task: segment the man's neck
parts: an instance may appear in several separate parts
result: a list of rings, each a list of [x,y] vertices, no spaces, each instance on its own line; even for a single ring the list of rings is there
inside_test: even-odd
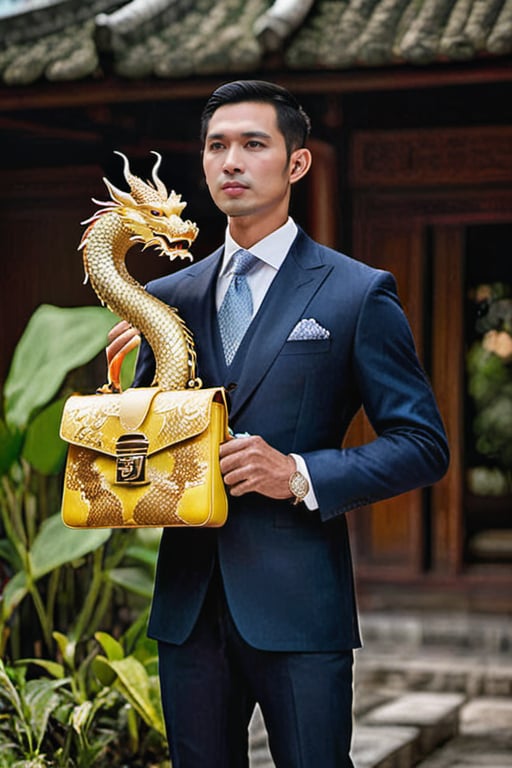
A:
[[[248,249],[284,225],[288,219],[288,214],[282,218],[275,218],[263,221],[261,219],[255,222],[248,219],[251,217],[228,217],[228,223],[229,231],[233,239],[242,247]]]

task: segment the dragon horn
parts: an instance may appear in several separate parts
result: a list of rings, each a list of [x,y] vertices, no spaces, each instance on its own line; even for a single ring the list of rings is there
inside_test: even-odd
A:
[[[109,192],[111,197],[117,204],[122,205],[128,206],[133,205],[133,197],[129,194],[120,190],[111,183],[107,178],[103,177],[103,180]],[[104,205],[112,205],[108,203]]]
[[[159,179],[158,174],[162,159],[162,157],[159,153],[155,151],[151,151],[157,158],[154,166],[152,172],[152,178],[154,183],[157,190],[160,194],[163,199],[166,199],[168,195],[166,187],[164,183]]]
[[[131,186],[131,181],[133,176],[130,170],[128,158],[120,151],[114,150],[114,153],[120,156],[123,160],[123,170],[124,176],[128,184]]]
[[[138,203],[143,203],[160,202],[160,198],[157,192],[154,188],[147,184],[138,177],[131,173],[128,158],[122,153],[118,151],[114,152],[123,158],[124,165],[123,172],[126,180],[130,187],[132,200]]]

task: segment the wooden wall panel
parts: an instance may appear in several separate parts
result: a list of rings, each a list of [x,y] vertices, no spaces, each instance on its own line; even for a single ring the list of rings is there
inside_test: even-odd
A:
[[[5,173],[0,191],[0,240],[3,245],[3,264],[0,296],[0,380],[4,379],[16,344],[34,310],[42,303],[72,306],[96,303],[90,286],[83,286],[84,275],[81,256],[77,251],[83,228],[80,223],[91,209],[90,196],[100,193],[102,169],[69,168],[65,169],[40,169]]]
[[[308,205],[307,210],[307,230],[311,237],[332,248],[336,248],[340,238],[339,223],[341,216],[337,191],[338,187],[337,168],[337,153],[335,148],[326,142],[311,138],[309,145],[313,154],[313,162],[309,173],[306,179]]]
[[[394,577],[406,577],[417,573],[422,569],[424,524],[423,519],[423,496],[421,491],[413,491],[354,512],[350,515],[358,573],[362,575],[375,569]],[[356,221],[366,224],[358,228],[354,244],[354,256],[376,267],[391,271],[396,278],[399,294],[416,339],[418,351],[422,355],[423,286],[424,252],[421,228],[411,225],[404,229],[375,222],[368,226],[362,209],[356,209]],[[362,415],[357,418],[349,436],[349,444],[367,442],[375,436],[366,418]]]
[[[351,174],[353,187],[384,187],[411,186],[415,187],[431,185],[445,186],[509,181],[512,170],[512,126],[472,126],[423,130],[361,131],[354,137]]]
[[[437,572],[456,574],[461,570],[463,555],[463,492],[464,452],[463,439],[464,432],[463,415],[464,372],[463,367],[464,343],[464,227],[439,227],[435,229],[433,249],[433,303],[435,310],[433,318],[432,377],[441,413],[445,424],[451,451],[450,471],[432,488],[433,528],[432,565]]]
[[[451,451],[451,462],[448,474],[428,491],[409,494],[353,513],[350,518],[355,548],[360,597],[364,606],[393,606],[450,605],[488,611],[510,609],[510,566],[497,562],[480,565],[465,561],[464,436],[464,274],[466,261],[465,234],[468,227],[512,222],[512,128],[504,125],[468,128],[378,131],[360,131],[352,137],[350,159],[350,182],[353,192],[353,255],[376,266],[389,269],[396,275],[401,299],[412,326],[420,356],[426,363],[447,430]],[[369,427],[359,419],[350,434],[354,444],[365,436]]]

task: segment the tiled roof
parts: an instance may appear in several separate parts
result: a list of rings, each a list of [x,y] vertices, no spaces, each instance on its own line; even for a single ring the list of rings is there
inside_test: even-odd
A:
[[[116,74],[128,78],[184,78],[191,75],[245,73],[274,65],[291,70],[314,71],[410,64],[419,65],[434,62],[454,62],[507,55],[512,52],[512,0],[276,0],[133,0],[126,2],[106,0],[0,0],[0,76],[5,85],[23,85],[43,79],[61,81]]]

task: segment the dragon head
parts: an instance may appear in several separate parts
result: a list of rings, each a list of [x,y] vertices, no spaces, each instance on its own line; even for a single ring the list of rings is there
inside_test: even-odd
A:
[[[115,152],[124,159],[124,176],[130,188],[130,193],[121,191],[105,178],[103,179],[111,197],[111,202],[92,201],[103,207],[86,223],[96,221],[101,215],[114,212],[122,219],[123,223],[132,233],[131,241],[143,244],[143,250],[149,247],[156,247],[161,255],[167,255],[171,260],[177,257],[192,259],[189,248],[199,231],[195,223],[181,218],[181,214],[186,205],[174,191],[168,192],[166,187],[158,176],[158,172],[162,159],[159,153],[153,152],[157,159],[152,171],[152,183],[144,181],[131,173],[128,159],[120,152]]]

